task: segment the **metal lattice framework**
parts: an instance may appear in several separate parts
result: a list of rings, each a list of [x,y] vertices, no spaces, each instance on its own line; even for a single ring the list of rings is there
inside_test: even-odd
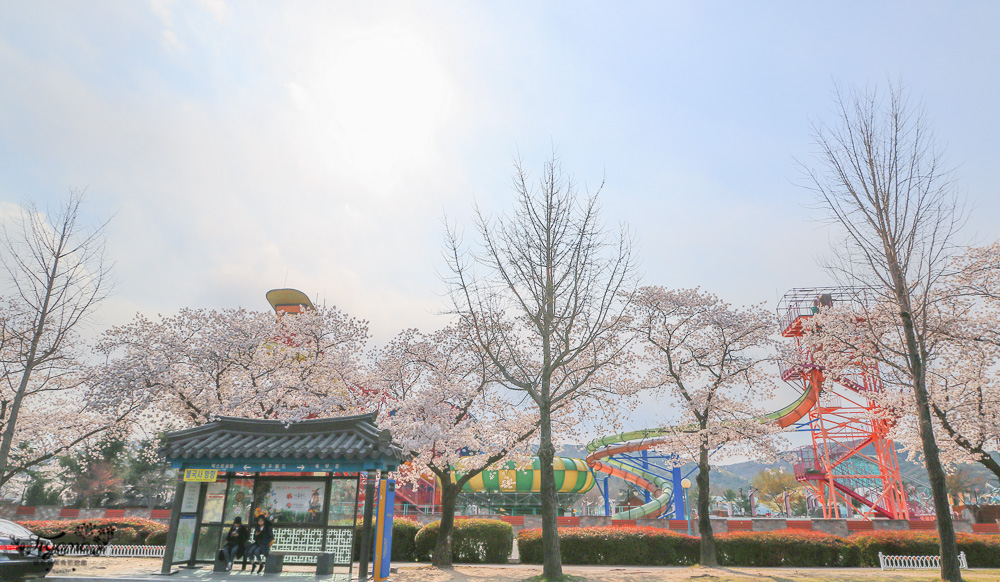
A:
[[[854,370],[834,378],[813,362],[813,355],[802,344],[806,321],[823,308],[846,302],[861,306],[867,302],[864,292],[853,288],[828,287],[793,289],[783,297],[778,308],[782,321],[782,336],[796,341],[797,360],[781,366],[782,379],[798,389],[819,393],[819,400],[809,411],[808,420],[798,426],[812,434],[812,447],[802,447],[795,468],[795,477],[809,488],[822,507],[824,518],[842,518],[840,505],[851,506],[856,501],[865,507],[860,511],[866,518],[879,517],[907,520],[911,514],[894,444],[888,433],[895,419],[877,403],[875,396],[883,390],[876,363],[858,357]]]

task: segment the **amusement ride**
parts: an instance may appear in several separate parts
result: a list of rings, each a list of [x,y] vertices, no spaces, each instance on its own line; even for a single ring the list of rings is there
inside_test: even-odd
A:
[[[807,320],[835,304],[864,302],[863,294],[851,288],[796,288],[785,294],[778,304],[781,337],[793,341],[797,357],[780,365],[781,379],[801,393],[794,401],[760,420],[810,433],[811,444],[795,450],[794,476],[806,487],[813,503],[822,509],[823,518],[848,517],[854,507],[863,518],[911,519],[931,515],[926,483],[902,476],[895,445],[889,433],[896,418],[879,404],[879,394],[884,390],[876,363],[857,356],[855,369],[837,376],[827,373],[805,346],[803,339],[808,332]],[[597,438],[586,445],[586,458],[559,457],[555,458],[556,482],[563,506],[572,504],[597,484],[604,501],[604,514],[615,520],[666,518],[684,519],[686,500],[679,492],[695,468],[683,475],[674,455],[664,451],[668,435],[689,430],[684,426],[641,429]],[[462,493],[467,504],[508,514],[535,513],[540,507],[540,466],[536,456],[530,469],[517,467],[511,461],[498,470],[486,471],[466,484]],[[417,512],[432,512],[441,503],[437,486],[431,479],[397,490],[397,502]],[[268,291],[267,300],[279,315],[313,308],[308,296],[292,288]],[[615,511],[611,501],[610,478],[624,480],[642,492],[644,504]]]

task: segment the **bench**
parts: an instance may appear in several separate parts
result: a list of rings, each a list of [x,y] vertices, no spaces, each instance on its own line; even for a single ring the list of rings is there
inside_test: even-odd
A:
[[[228,571],[228,564],[223,553],[223,549],[219,549],[216,555],[213,567],[213,572],[224,572]],[[245,547],[237,550],[234,554],[234,563],[242,557],[242,570],[246,570],[248,561]]]
[[[326,576],[334,574],[334,568],[336,564],[334,558],[335,554],[331,553],[322,553],[317,556],[316,575],[319,576]]]
[[[220,549],[216,554],[216,557],[213,566],[213,572],[224,572],[228,571],[228,563],[223,554],[223,550]]]
[[[264,573],[272,574],[273,573],[281,573],[283,569],[283,565],[285,557],[285,554],[280,552],[272,552],[267,555],[264,566]]]

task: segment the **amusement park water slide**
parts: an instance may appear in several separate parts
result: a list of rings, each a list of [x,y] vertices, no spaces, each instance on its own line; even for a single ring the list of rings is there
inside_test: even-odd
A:
[[[612,519],[625,519],[652,518],[657,516],[667,509],[672,495],[673,483],[652,473],[614,459],[615,455],[647,450],[665,443],[664,437],[675,433],[692,431],[691,427],[675,427],[632,431],[599,438],[592,441],[587,445],[587,463],[595,473],[600,472],[632,483],[650,492],[653,497],[651,501],[641,506],[612,515]],[[790,426],[806,415],[815,404],[818,398],[818,387],[810,382],[810,388],[804,391],[799,398],[784,408],[764,416],[761,422],[776,422],[782,427]]]

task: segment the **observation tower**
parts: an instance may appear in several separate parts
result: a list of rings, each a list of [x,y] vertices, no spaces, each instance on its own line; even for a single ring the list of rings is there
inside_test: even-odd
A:
[[[814,356],[803,344],[807,321],[822,310],[844,303],[861,307],[865,306],[864,295],[860,290],[841,287],[793,289],[785,294],[778,306],[782,336],[795,342],[796,361],[782,363],[781,378],[787,383],[818,398],[806,417],[796,424],[799,429],[810,432],[813,444],[799,449],[799,457],[794,466],[795,478],[809,488],[822,507],[824,518],[842,518],[841,507],[861,506],[860,513],[866,518],[909,519],[919,508],[908,503],[894,443],[888,434],[896,418],[878,403],[878,397],[883,391],[877,363],[859,355],[852,357],[853,367],[840,376],[834,376],[815,363]]]

